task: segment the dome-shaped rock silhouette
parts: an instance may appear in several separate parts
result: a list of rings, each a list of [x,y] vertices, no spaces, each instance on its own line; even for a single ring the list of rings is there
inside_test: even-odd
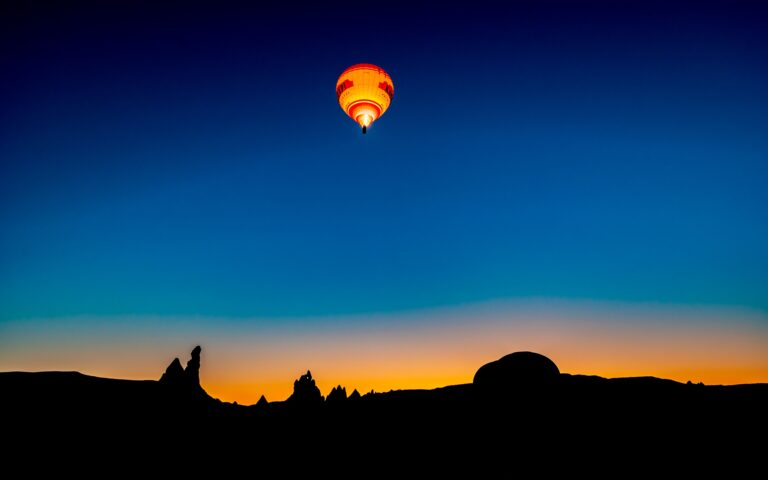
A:
[[[519,387],[533,387],[550,385],[558,380],[560,373],[555,363],[547,357],[538,353],[523,351],[525,352],[516,352],[505,356],[500,359],[482,366],[476,373],[473,380],[473,384],[485,389],[502,390],[510,390]]]

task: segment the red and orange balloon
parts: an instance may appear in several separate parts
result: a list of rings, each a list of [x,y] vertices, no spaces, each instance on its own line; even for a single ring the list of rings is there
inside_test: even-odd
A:
[[[361,126],[364,134],[372,123],[382,116],[390,105],[394,94],[394,87],[391,77],[380,67],[370,64],[356,64],[346,69],[337,80],[336,93],[339,103],[344,112]]]

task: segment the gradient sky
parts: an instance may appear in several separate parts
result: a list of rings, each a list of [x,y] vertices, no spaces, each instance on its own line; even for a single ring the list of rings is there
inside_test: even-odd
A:
[[[196,342],[204,346],[203,380],[210,391],[230,401],[285,397],[295,376],[318,363],[322,387],[345,381],[350,388],[403,388],[469,381],[477,366],[515,349],[544,349],[566,371],[609,375],[652,374],[730,383],[768,380],[768,325],[768,3],[756,1],[530,1],[487,3],[360,2],[352,9],[323,5],[227,5],[201,2],[3,2],[0,10],[0,370],[70,369],[129,378],[155,377],[175,355],[185,359]],[[392,74],[396,92],[391,109],[363,136],[335,102],[335,81],[344,68],[356,62],[376,63]]]

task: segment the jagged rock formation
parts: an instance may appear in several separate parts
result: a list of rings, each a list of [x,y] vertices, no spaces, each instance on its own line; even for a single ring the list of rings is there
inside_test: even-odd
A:
[[[199,376],[201,347],[197,346],[192,350],[190,359],[187,363],[186,369],[182,368],[181,363],[178,357],[173,360],[160,379],[160,383],[168,386],[178,391],[184,391],[196,393],[205,393],[201,386]]]
[[[199,386],[200,382],[199,380],[200,360],[201,347],[198,344],[191,353],[191,357],[184,371],[187,383],[191,385],[195,385]]]
[[[361,396],[357,389],[354,389],[352,393],[348,398],[348,400],[352,401],[356,401],[361,399]]]
[[[184,370],[177,356],[171,363],[167,368],[164,374],[160,377],[160,382],[166,384],[180,384],[183,380],[184,374]]]
[[[256,404],[257,407],[263,407],[268,405],[269,403],[264,395],[261,395],[257,403]]]
[[[306,374],[302,375],[294,383],[294,393],[288,398],[288,402],[303,405],[314,405],[323,403],[323,398],[318,387],[316,386],[315,381],[312,377],[311,372],[308,370]]]
[[[333,388],[327,397],[326,402],[332,404],[343,402],[347,400],[346,388],[339,385]]]

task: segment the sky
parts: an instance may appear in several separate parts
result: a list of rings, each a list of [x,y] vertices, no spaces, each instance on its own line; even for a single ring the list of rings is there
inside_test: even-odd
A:
[[[176,355],[185,362],[193,345],[203,345],[202,383],[214,396],[243,403],[286,398],[295,377],[311,367],[324,393],[337,383],[365,391],[468,383],[477,367],[515,349],[541,351],[567,372],[612,376],[649,375],[711,383],[768,382],[768,55],[768,5],[758,1],[528,1],[508,2],[403,2],[340,4],[189,2],[3,2],[0,12],[0,370],[72,370],[124,378],[156,378]],[[396,92],[390,109],[363,135],[336,103],[334,84],[345,67],[361,62],[378,64],[391,75]]]

